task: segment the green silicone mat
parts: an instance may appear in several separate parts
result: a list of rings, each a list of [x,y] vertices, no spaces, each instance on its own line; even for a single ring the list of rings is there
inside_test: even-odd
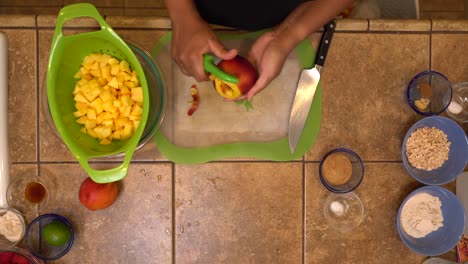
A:
[[[161,130],[157,132],[153,139],[161,153],[167,158],[177,164],[200,164],[215,160],[234,158],[252,158],[271,161],[287,161],[296,160],[304,155],[311,147],[314,143],[319,131],[322,107],[322,92],[321,83],[319,83],[304,129],[294,153],[290,152],[287,135],[278,139],[265,142],[260,140],[236,142],[206,146],[187,147],[174,144],[168,139]],[[304,40],[295,48],[295,52],[302,68],[311,68],[315,59],[315,53],[308,40]],[[170,44],[172,32],[168,32],[159,39],[152,52],[153,57],[159,64],[158,57],[162,52],[167,52],[167,48]],[[265,31],[263,31],[240,34],[229,34],[229,33],[217,34],[221,41],[226,40],[255,38]],[[175,69],[173,65],[160,65],[167,70]],[[163,123],[169,124],[173,121],[167,115]],[[297,83],[298,77],[291,77],[291,82]],[[168,85],[167,89],[177,89]],[[179,111],[184,111],[187,109],[182,109]]]

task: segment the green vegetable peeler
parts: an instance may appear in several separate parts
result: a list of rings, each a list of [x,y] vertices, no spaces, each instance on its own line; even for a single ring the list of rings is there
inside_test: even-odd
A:
[[[232,83],[236,84],[239,82],[238,78],[221,70],[217,66],[214,62],[215,59],[213,55],[209,54],[204,54],[203,57],[203,65],[205,70],[211,74],[212,74],[217,78],[223,81]]]

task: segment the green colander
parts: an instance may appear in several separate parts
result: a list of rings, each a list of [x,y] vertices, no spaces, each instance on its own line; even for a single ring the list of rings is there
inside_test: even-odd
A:
[[[142,67],[134,53],[104,20],[93,5],[84,3],[66,6],[60,10],[52,43],[47,71],[47,97],[53,121],[63,141],[84,169],[95,182],[102,183],[112,182],[120,180],[127,175],[129,165],[145,127],[149,111],[149,95],[147,83]],[[121,60],[125,59],[138,74],[144,97],[143,112],[139,126],[131,138],[124,140],[114,140],[108,145],[101,145],[98,140],[80,132],[81,125],[75,122],[76,118],[72,113],[76,111],[72,93],[78,80],[73,77],[79,69],[84,58],[92,52],[106,53]],[[80,33],[69,35],[64,35],[62,30],[65,22],[78,17],[91,17],[98,21],[100,27],[99,31]],[[104,170],[98,170],[90,167],[90,160],[94,159],[99,160],[104,157],[111,156],[118,153],[124,153],[123,162],[116,167]]]

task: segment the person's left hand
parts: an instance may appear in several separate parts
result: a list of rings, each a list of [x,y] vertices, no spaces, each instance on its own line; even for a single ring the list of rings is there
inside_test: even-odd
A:
[[[275,31],[268,31],[258,38],[251,48],[248,56],[249,60],[256,66],[259,73],[259,78],[246,95],[239,99],[246,99],[250,100],[258,93],[266,87],[272,80],[278,76],[281,71],[285,61],[291,51],[282,46],[277,34]]]

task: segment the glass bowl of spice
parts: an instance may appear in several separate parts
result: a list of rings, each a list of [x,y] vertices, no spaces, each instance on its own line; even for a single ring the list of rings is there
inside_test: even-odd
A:
[[[48,202],[50,197],[51,185],[46,177],[37,177],[36,175],[27,173],[19,176],[14,180],[10,183],[7,192],[7,199],[9,204],[13,207],[18,209],[23,212],[34,212],[37,210],[43,210],[46,206]]]
[[[23,216],[16,209],[10,208],[0,208],[0,248],[9,248],[14,246],[23,239],[25,233],[26,225]]]
[[[455,122],[449,118],[438,116],[431,116],[424,118],[413,124],[407,132],[403,140],[402,149],[402,157],[403,163],[407,171],[413,178],[422,183],[428,185],[442,185],[453,181],[456,177],[462,173],[468,161],[468,139],[463,129]]]
[[[404,244],[413,251],[419,254],[429,256],[434,256],[443,254],[455,247],[463,234],[465,222],[465,210],[458,198],[451,192],[444,188],[437,186],[426,186],[417,189],[410,193],[404,200],[399,209],[397,219],[397,227],[399,235]]]
[[[364,166],[361,159],[354,151],[344,148],[337,148],[327,153],[322,160],[319,166],[319,178],[323,185],[330,191],[337,193],[347,193],[352,191],[358,187],[363,180],[364,172]]]
[[[419,114],[426,116],[438,115],[439,114],[446,110],[450,103],[452,98],[452,85],[446,76],[436,71],[424,71],[419,73],[411,79],[406,91],[406,97],[407,101],[413,110]]]
[[[358,196],[353,192],[341,194],[335,193],[331,193],[327,198],[324,205],[323,211],[326,222],[333,228],[338,230],[342,232],[349,232],[356,227],[360,225],[364,218],[364,208],[362,202]]]

